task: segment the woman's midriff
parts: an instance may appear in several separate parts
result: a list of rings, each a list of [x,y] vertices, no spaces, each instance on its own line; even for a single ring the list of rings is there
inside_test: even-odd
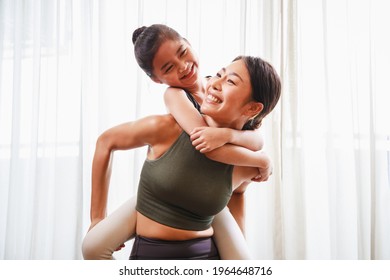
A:
[[[201,231],[197,231],[183,230],[166,226],[156,222],[137,212],[136,233],[141,236],[151,238],[165,240],[187,240],[212,236],[214,232],[212,227],[206,230]]]

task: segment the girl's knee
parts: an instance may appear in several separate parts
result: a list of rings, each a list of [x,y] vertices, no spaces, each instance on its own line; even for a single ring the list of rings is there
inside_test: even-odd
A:
[[[84,239],[82,243],[82,250],[83,258],[86,260],[96,260],[98,256],[96,251],[97,245],[93,238],[90,238],[88,234],[87,234]]]
[[[109,251],[108,245],[98,236],[94,235],[89,232],[85,237],[82,244],[82,250],[83,258],[86,260],[108,260],[114,258],[112,257],[113,251]]]

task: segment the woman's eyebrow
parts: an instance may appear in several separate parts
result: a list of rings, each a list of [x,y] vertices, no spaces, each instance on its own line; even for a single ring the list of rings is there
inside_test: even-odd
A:
[[[232,75],[238,77],[243,83],[243,80],[240,75],[235,72],[231,72],[227,75]]]
[[[239,74],[235,72],[230,72],[226,75],[232,75],[238,77],[243,83],[243,80]],[[224,67],[220,70],[225,73],[226,73],[226,68]]]

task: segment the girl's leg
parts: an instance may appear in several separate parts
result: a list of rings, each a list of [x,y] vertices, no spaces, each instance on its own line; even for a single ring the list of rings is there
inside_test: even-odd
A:
[[[226,206],[222,211],[215,216],[214,220],[212,225],[214,229],[214,239],[216,243],[220,256],[222,260],[247,260],[251,259],[248,246],[246,241],[239,227],[234,218]]]
[[[104,219],[93,227],[86,235],[83,241],[82,247],[82,251],[84,259],[96,260],[97,259],[113,259],[113,254],[118,247],[135,236],[136,214],[135,205],[136,207],[136,197],[133,197]]]

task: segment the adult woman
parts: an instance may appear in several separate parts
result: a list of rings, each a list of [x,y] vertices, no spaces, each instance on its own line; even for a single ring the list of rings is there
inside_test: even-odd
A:
[[[171,116],[150,116],[134,122],[116,127],[110,132],[112,143],[106,143],[107,151],[106,170],[110,161],[111,150],[120,149],[128,149],[148,145],[148,156],[141,177],[138,195],[137,214],[137,234],[132,253],[132,259],[183,258],[219,258],[218,253],[215,249],[206,249],[213,245],[212,236],[214,230],[210,226],[215,214],[222,210],[227,203],[233,190],[244,190],[258,172],[258,168],[239,166],[232,166],[211,161],[199,153],[195,153],[185,145],[188,136]],[[280,81],[272,66],[259,58],[247,57],[240,57],[209,80],[206,89],[207,95],[201,107],[206,123],[213,127],[228,127],[234,129],[240,129],[255,119],[264,117],[275,107],[280,95]],[[197,186],[192,190],[183,185],[179,196],[175,196],[180,187],[162,194],[156,181],[174,180],[171,185],[180,184],[182,180],[190,186],[186,176],[179,175],[195,173],[196,177],[206,181]],[[270,161],[262,152],[248,153],[247,161],[253,166],[267,167]],[[169,158],[176,148],[179,155],[187,151],[180,164],[175,166],[185,169],[181,171],[168,172],[166,168],[178,157]],[[214,169],[213,180],[209,181],[201,176]],[[161,196],[174,199],[169,202],[162,202]],[[188,252],[182,249],[187,248],[189,243],[194,250]],[[192,163],[197,162],[202,163],[194,167],[184,163]],[[234,146],[231,153],[243,148]],[[221,178],[222,182],[218,183],[215,178]],[[202,185],[203,192],[197,193]],[[167,257],[167,249],[172,250]],[[155,244],[163,250],[156,249]],[[181,203],[185,197],[185,202]]]

